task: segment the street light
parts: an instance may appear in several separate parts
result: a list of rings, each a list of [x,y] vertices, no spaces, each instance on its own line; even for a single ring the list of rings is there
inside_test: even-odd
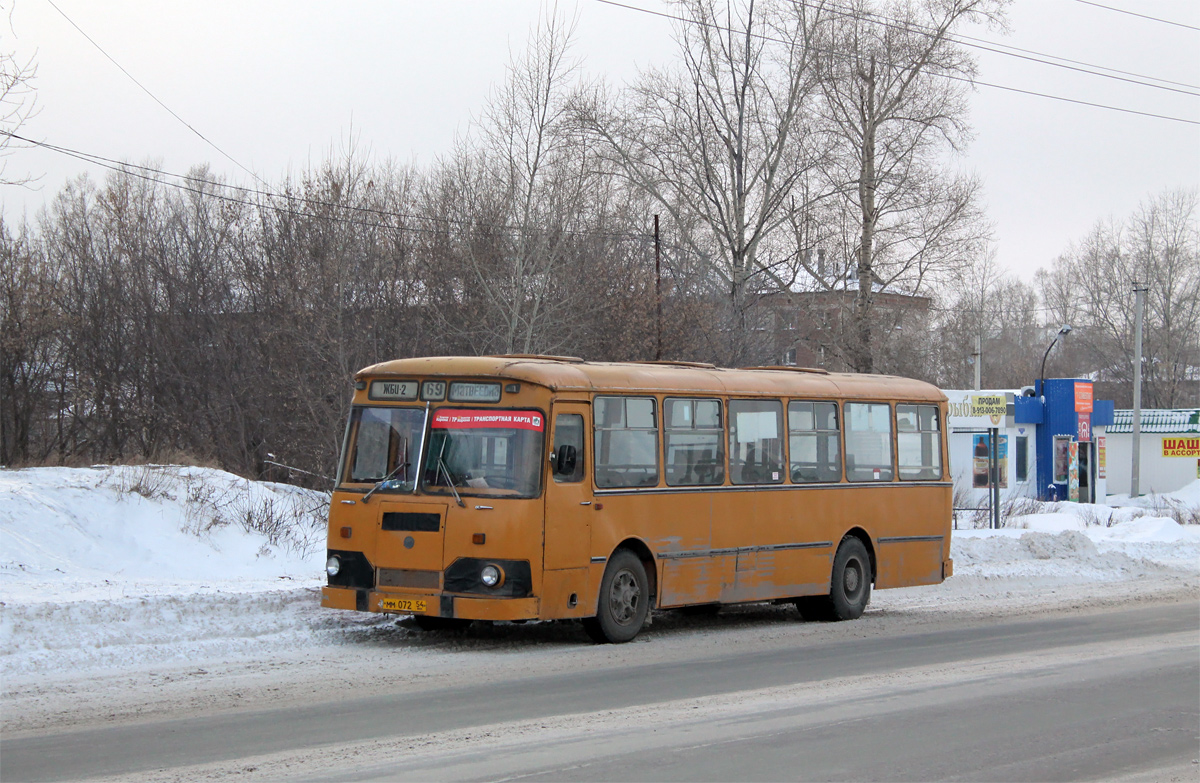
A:
[[[1054,339],[1046,350],[1041,364],[1040,377],[1041,382],[1040,387],[1040,396],[1045,397],[1045,367],[1046,361],[1050,352],[1061,336],[1064,337],[1072,331],[1072,326],[1065,324],[1060,327]]]

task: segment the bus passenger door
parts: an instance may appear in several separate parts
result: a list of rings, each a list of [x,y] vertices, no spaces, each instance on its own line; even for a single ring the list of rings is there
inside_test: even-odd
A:
[[[545,570],[587,568],[590,560],[590,526],[593,500],[586,435],[590,409],[586,402],[559,402],[554,405],[552,441],[555,456],[562,454],[564,445],[574,450],[575,465],[560,466],[552,459],[547,485],[545,509],[544,563]]]

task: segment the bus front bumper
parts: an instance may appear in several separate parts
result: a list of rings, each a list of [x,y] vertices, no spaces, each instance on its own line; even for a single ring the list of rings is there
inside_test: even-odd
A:
[[[477,620],[494,620],[503,621],[537,619],[540,600],[535,596],[520,598],[487,598],[439,593],[405,593],[327,586],[322,588],[322,607],[338,609],[401,614],[423,614],[433,616]]]

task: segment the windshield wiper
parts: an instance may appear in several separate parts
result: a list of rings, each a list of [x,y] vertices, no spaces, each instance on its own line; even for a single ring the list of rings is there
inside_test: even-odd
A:
[[[407,471],[408,463],[408,441],[405,436],[403,439],[403,453],[400,461],[391,472],[379,481],[363,496],[362,501],[364,504],[368,502],[371,496],[379,490],[399,472],[404,469],[406,475],[402,481],[408,481],[408,475]]]
[[[443,459],[444,452],[447,444],[450,438],[443,439],[442,447],[437,457],[438,471],[445,476],[458,506],[465,507],[464,501],[462,501],[452,477]],[[436,472],[435,474],[435,482],[436,480]]]

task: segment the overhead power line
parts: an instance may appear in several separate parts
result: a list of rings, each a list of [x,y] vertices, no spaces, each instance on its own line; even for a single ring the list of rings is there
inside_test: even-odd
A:
[[[446,217],[437,217],[333,202],[307,196],[286,194],[231,184],[193,175],[183,175],[148,166],[130,163],[46,142],[41,142],[0,129],[0,134],[29,145],[38,147],[116,172],[127,174],[154,183],[238,205],[265,209],[282,214],[318,219],[370,228],[378,228],[418,234],[433,234],[437,229],[431,226],[415,227],[329,215],[322,215],[265,202],[248,200],[248,196],[261,196],[270,199],[301,203],[308,208],[325,208],[389,219],[417,220],[446,226],[457,225],[475,229],[486,229],[495,234],[517,235],[523,231],[517,226]],[[647,241],[651,234],[640,232],[612,232],[581,230],[563,230],[563,235]],[[244,195],[241,199],[220,191],[233,191]],[[676,245],[666,245],[674,249],[683,249]]]
[[[259,176],[242,164],[194,127],[168,106],[135,77],[77,24],[52,0],[46,1],[73,27],[128,78],[159,105],[194,134],[219,153],[261,183]]]
[[[946,39],[967,47],[1063,69],[1147,87],[1200,97],[1200,86],[1112,68],[1106,66],[1080,61],[957,33],[944,33]],[[825,2],[817,4],[803,0],[793,0],[799,5],[816,10],[827,10],[845,18],[855,18],[861,15],[874,20],[883,27],[903,31],[914,29],[932,35],[940,32],[933,28],[869,12],[860,12],[847,7]]]
[[[1158,17],[1151,16],[1095,2],[1091,0],[1075,0],[1079,3],[1148,20],[1192,30],[1200,31],[1200,27]]]
[[[931,76],[973,85],[985,87],[1101,109],[1194,125],[1200,125],[1200,121],[1094,102],[1026,89],[1003,85],[931,70]],[[613,0],[594,0],[598,3],[694,25],[701,26],[720,31],[741,34],[745,32],[732,29],[718,24],[692,19],[669,13],[627,4]],[[760,33],[751,33],[750,36],[761,40],[787,44],[792,42]],[[845,53],[813,47],[815,51],[835,57],[848,58]]]

